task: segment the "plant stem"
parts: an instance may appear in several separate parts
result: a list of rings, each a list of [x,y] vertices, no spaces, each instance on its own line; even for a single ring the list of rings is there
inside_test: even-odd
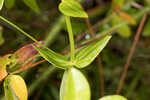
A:
[[[40,43],[34,38],[30,35],[17,26],[17,25],[14,24],[6,19],[4,17],[0,16],[0,20],[5,23],[4,24],[8,24],[8,26],[10,26],[13,27],[15,29],[20,32],[23,33],[25,36],[29,37],[32,40],[35,42]],[[6,26],[7,26],[7,25]]]
[[[67,28],[69,36],[70,45],[71,55],[71,62],[75,61],[74,60],[75,53],[73,52],[75,52],[74,43],[74,39],[71,25],[70,17],[69,16],[65,16],[66,20]]]

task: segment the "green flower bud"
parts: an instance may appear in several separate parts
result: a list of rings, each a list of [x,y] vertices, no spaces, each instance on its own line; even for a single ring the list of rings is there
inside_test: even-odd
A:
[[[90,88],[88,82],[85,77],[78,69],[74,68],[70,68],[65,71],[61,85],[60,92],[60,100],[90,100],[90,96],[91,96],[90,92]]]
[[[99,99],[100,100],[128,100],[124,97],[119,95],[109,95],[111,96],[106,96]]]

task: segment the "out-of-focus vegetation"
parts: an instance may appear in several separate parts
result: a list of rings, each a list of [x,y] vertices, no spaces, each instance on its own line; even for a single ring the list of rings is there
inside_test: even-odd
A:
[[[139,24],[144,13],[148,14],[139,42],[137,44],[136,49],[132,58],[128,72],[122,89],[120,94],[126,97],[130,100],[149,100],[150,88],[150,73],[150,31],[150,0],[80,0],[81,3],[85,11],[88,13],[91,26],[89,24],[87,20],[78,18],[71,18],[73,30],[75,37],[75,45],[77,46],[88,39],[90,39],[102,34],[107,33],[111,33],[113,32],[111,41],[110,41],[105,49],[100,53],[101,59],[101,65],[104,70],[100,70],[98,61],[97,59],[90,65],[82,71],[85,75],[90,83],[92,98],[91,100],[98,100],[102,95],[101,71],[103,72],[104,86],[104,94],[107,95],[115,94],[116,93],[120,78],[123,72],[123,69],[126,62],[128,54],[134,40],[135,35]],[[54,50],[63,54],[68,52],[69,47],[69,43],[66,25],[64,16],[58,11],[58,6],[61,1],[59,0],[44,0],[46,1],[38,0],[20,0],[5,0],[5,5],[1,11],[1,15],[15,24],[33,36],[38,40],[43,40],[48,47]],[[29,96],[29,100],[59,100],[59,93],[60,85],[64,71],[56,68],[46,62],[41,64],[22,73],[21,74],[25,80],[28,88]],[[8,25],[0,21],[0,57],[10,53],[13,53],[21,47],[25,45],[33,42],[28,38],[17,31]],[[1,84],[0,89],[0,100],[4,95],[3,89]],[[88,29],[88,27],[93,28],[94,34]]]

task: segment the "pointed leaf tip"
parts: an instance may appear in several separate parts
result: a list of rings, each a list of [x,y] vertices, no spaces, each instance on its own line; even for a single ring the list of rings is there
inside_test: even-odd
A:
[[[87,66],[91,63],[92,63],[92,62],[97,56],[104,48],[107,44],[111,38],[111,36],[107,36],[105,37],[101,40],[100,40],[95,43],[93,43],[81,49],[82,50],[78,52],[80,53],[77,53],[75,61],[76,62],[75,66],[79,68],[83,68]]]
[[[37,0],[24,0],[24,3],[34,11],[37,13],[40,13],[40,9],[36,1]]]
[[[4,2],[4,0],[0,0],[0,11],[2,9]]]

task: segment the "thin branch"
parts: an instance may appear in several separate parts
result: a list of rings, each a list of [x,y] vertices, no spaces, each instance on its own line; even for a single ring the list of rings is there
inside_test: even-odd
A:
[[[99,68],[98,66],[99,70],[100,76],[100,82],[101,92],[101,96],[104,96],[105,92],[104,87],[104,83],[103,72],[103,68],[102,63],[101,56],[98,56],[97,59]]]
[[[132,2],[131,5],[136,8],[141,9],[144,7],[139,4],[135,2]]]
[[[99,26],[105,23],[106,23],[115,16],[116,16],[116,13],[113,13],[113,14],[105,18],[94,25],[92,27],[93,31],[94,30],[98,29]],[[80,41],[89,31],[90,30],[87,30],[83,32],[76,37],[76,41]]]
[[[94,31],[92,26],[88,18],[86,19],[85,20],[85,21],[88,26],[89,32],[90,30],[90,34],[93,38],[94,34]]]
[[[98,65],[100,76],[100,82],[101,92],[101,96],[104,96],[104,84],[103,73],[103,69],[100,55],[97,56]],[[89,19],[86,19],[86,23],[88,26],[88,28],[92,37],[94,37],[95,33],[94,35],[94,31]]]
[[[145,7],[133,1],[131,4],[132,6],[138,9],[143,9]],[[147,14],[150,15],[149,11]]]
[[[135,50],[137,44],[141,33],[145,22],[147,17],[147,14],[143,14],[145,15],[143,16],[139,26],[137,32],[135,36],[134,41],[130,49],[130,52],[129,52],[127,61],[124,67],[123,73],[120,80],[117,91],[115,92],[118,94],[119,94],[122,87],[127,74],[129,66],[130,66],[130,63]]]
[[[24,70],[26,70],[33,67],[43,63],[48,61],[44,60],[40,60],[42,61],[39,61],[35,63],[24,67]]]

